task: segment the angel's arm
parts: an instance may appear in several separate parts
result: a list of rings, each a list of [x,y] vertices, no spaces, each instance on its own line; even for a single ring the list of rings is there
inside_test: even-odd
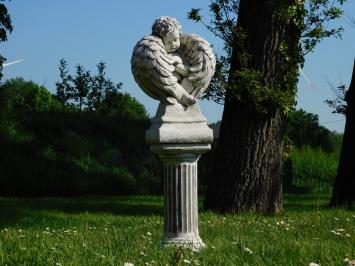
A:
[[[179,64],[175,65],[175,71],[179,74],[184,77],[187,77],[189,74],[190,70],[189,66],[185,65],[181,63],[182,64]]]

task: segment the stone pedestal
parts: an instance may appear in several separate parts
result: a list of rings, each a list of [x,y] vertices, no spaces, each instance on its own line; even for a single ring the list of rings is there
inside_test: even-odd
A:
[[[160,104],[156,115],[152,122],[150,129],[146,132],[146,140],[151,145],[151,149],[154,153],[158,154],[164,165],[164,232],[162,242],[163,245],[181,245],[192,248],[194,250],[198,250],[205,246],[199,235],[198,224],[197,163],[201,154],[210,150],[210,144],[213,139],[213,134],[211,129],[207,125],[206,120],[201,113],[199,106],[196,103],[188,108],[184,107],[179,104],[172,105]]]

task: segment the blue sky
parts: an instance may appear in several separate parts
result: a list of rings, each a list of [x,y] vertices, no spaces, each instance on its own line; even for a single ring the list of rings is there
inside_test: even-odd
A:
[[[59,1],[29,0],[14,0],[6,3],[14,24],[14,30],[7,43],[1,43],[0,54],[4,55],[10,62],[21,58],[24,62],[3,68],[4,79],[20,76],[46,86],[51,92],[55,92],[55,83],[59,78],[57,67],[60,59],[65,57],[74,73],[74,66],[79,63],[87,69],[95,72],[97,63],[102,60],[106,63],[108,76],[115,82],[123,82],[123,91],[130,93],[139,101],[144,104],[149,113],[154,116],[158,103],[145,95],[134,81],[130,68],[130,59],[133,47],[143,36],[150,34],[152,24],[156,18],[163,15],[176,17],[181,23],[184,31],[197,33],[214,45],[216,52],[221,52],[222,42],[202,26],[186,19],[187,13],[192,7],[201,8],[207,20],[209,0],[180,1],[164,0],[152,0],[148,1],[136,0],[125,1],[109,0],[102,1],[96,0],[63,0]],[[355,28],[350,27],[344,19],[339,21],[345,28],[342,40],[336,39],[330,39],[323,41],[315,51],[307,56],[304,71],[315,86],[309,86],[306,80],[301,76],[298,88],[297,107],[319,115],[320,122],[330,129],[342,132],[344,127],[344,121],[331,122],[344,119],[341,115],[333,115],[323,100],[335,97],[327,82],[337,85],[342,82],[348,86],[350,81],[353,61],[355,57]],[[201,107],[209,122],[214,122],[222,118],[223,106],[210,102],[202,102]],[[349,0],[344,9],[346,14],[355,17],[355,1]]]

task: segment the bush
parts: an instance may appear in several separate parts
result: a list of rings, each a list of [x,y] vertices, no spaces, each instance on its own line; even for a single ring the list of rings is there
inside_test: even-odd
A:
[[[121,101],[122,109],[127,109],[126,112],[111,111],[108,115],[97,111],[84,112],[72,107],[63,107],[46,89],[31,82],[26,82],[21,79],[7,81],[0,89],[1,100],[3,104],[0,108],[0,181],[0,194],[8,196],[25,196],[99,194],[120,194],[159,193],[162,188],[158,177],[160,169],[157,160],[152,155],[145,143],[145,131],[149,125],[144,107],[128,95]],[[133,111],[128,116],[128,110]],[[129,102],[127,107],[124,102]]]

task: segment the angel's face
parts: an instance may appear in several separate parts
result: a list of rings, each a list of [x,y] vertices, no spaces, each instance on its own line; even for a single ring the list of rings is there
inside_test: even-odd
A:
[[[169,53],[175,52],[180,46],[180,38],[179,31],[177,30],[175,31],[169,32],[162,38],[166,51]]]

